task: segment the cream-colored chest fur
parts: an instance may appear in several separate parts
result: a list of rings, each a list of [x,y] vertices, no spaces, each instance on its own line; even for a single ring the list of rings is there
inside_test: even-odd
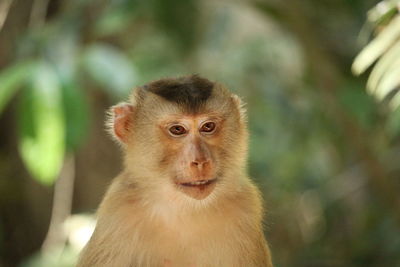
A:
[[[207,218],[208,222],[199,217],[198,221],[192,220],[179,220],[171,224],[163,222],[156,222],[139,224],[137,229],[133,229],[132,233],[133,239],[138,238],[137,242],[132,242],[132,246],[125,246],[133,248],[131,255],[133,266],[161,266],[164,264],[168,266],[245,266],[243,265],[238,265],[243,259],[244,251],[249,245],[249,240],[239,232],[239,226],[232,222],[219,220],[223,218]],[[132,241],[127,240],[128,243]]]
[[[82,253],[91,256],[82,258],[79,266],[136,267],[156,267],[160,266],[189,267],[202,267],[215,266],[238,267],[265,266],[267,249],[262,233],[261,224],[261,207],[255,198],[243,198],[239,201],[235,198],[219,199],[218,205],[209,205],[198,207],[179,209],[174,204],[172,209],[168,204],[158,206],[145,204],[114,193],[110,196],[116,199],[103,203],[113,203],[113,205],[102,205],[99,211],[99,219],[94,235],[85,249],[89,253]],[[103,214],[113,214],[110,216],[103,216]]]
[[[248,258],[258,249],[253,240],[257,230],[244,218],[240,219],[231,217],[229,213],[218,213],[216,209],[214,214],[195,214],[179,216],[170,215],[168,219],[160,217],[143,216],[142,212],[135,212],[133,209],[131,215],[113,222],[110,221],[108,236],[98,237],[102,247],[108,248],[107,243],[112,242],[115,250],[104,254],[113,253],[112,260],[106,266],[197,266],[249,266]],[[113,237],[112,232],[120,234]],[[108,261],[105,257],[104,262]]]

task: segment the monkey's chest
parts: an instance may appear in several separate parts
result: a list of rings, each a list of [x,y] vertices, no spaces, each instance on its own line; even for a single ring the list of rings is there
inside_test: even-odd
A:
[[[205,224],[201,227],[187,225],[183,226],[177,225],[173,227],[166,226],[154,225],[152,230],[142,229],[138,229],[134,234],[133,240],[137,240],[134,246],[130,247],[134,249],[132,256],[133,266],[194,266],[198,267],[215,266],[244,266],[241,262],[245,256],[241,252],[244,240],[238,240],[237,233],[234,234],[225,223],[225,228],[219,225],[209,225]]]

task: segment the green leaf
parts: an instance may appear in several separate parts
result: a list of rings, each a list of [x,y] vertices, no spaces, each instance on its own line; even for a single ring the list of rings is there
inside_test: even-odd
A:
[[[393,65],[396,60],[397,62],[400,57],[400,42],[398,41],[394,46],[389,49],[379,60],[372,70],[367,83],[367,89],[369,93],[374,93],[376,90],[379,83],[381,79],[388,70],[388,69],[392,68]]]
[[[389,25],[384,28],[377,37],[373,40],[358,54],[353,63],[352,68],[353,73],[357,75],[362,73],[376,60],[384,53],[385,53],[390,46],[400,37],[400,15],[397,15],[389,24]]]
[[[376,97],[380,100],[382,100],[394,89],[398,86],[400,85],[400,58],[398,58],[391,68],[385,71],[384,75],[378,85],[375,92]]]
[[[66,130],[66,149],[70,151],[76,149],[82,142],[84,138],[88,128],[88,117],[89,111],[87,107],[88,105],[85,96],[82,91],[82,89],[75,82],[70,82],[62,86],[62,93],[63,105],[65,114]]]
[[[30,74],[33,67],[32,62],[28,62],[24,62],[18,63],[6,69],[0,73],[0,114],[8,102],[26,80]]]
[[[398,91],[392,98],[389,103],[389,107],[393,110],[398,109],[400,106],[400,94]]]
[[[379,2],[375,7],[371,8],[368,12],[368,21],[378,26],[386,23],[391,20],[394,15],[397,14],[397,4],[400,2],[397,0],[386,0]]]
[[[49,64],[45,63],[41,63],[37,67],[32,77],[30,87],[24,90],[19,111],[20,119],[20,123],[19,150],[24,163],[29,171],[35,179],[43,184],[48,185],[52,184],[56,179],[61,168],[64,156],[65,144],[65,125],[62,106],[60,85],[56,74]]]
[[[131,61],[128,60],[128,56],[123,54],[121,51],[111,46],[102,44],[97,44],[89,47],[84,56],[84,66],[91,77],[106,90],[106,92],[118,98],[122,98],[127,96],[135,84],[137,77],[136,71]]]

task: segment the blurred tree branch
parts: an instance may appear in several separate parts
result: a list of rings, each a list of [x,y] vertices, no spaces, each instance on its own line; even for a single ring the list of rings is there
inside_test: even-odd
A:
[[[54,253],[54,248],[65,244],[66,238],[63,227],[63,224],[66,220],[71,214],[73,195],[74,184],[75,176],[75,161],[74,156],[70,155],[65,158],[64,165],[58,178],[55,184],[54,193],[54,197],[50,223],[48,232],[44,241],[42,245],[42,251],[49,253]]]
[[[396,185],[391,178],[377,156],[373,148],[368,141],[368,134],[351,115],[345,112],[345,110],[338,99],[337,89],[344,79],[343,75],[338,70],[338,68],[328,53],[323,50],[321,42],[315,33],[315,27],[304,13],[301,3],[296,0],[286,2],[268,1],[255,1],[254,4],[264,15],[275,19],[288,30],[293,33],[301,45],[309,67],[309,71],[313,74],[311,77],[315,77],[314,86],[321,89],[321,93],[328,108],[329,114],[341,128],[346,139],[363,163],[365,169],[368,173],[369,184],[372,190],[385,206],[389,208],[400,225],[400,201]]]
[[[13,0],[3,0],[0,4],[0,33],[8,16],[9,11],[11,7]]]

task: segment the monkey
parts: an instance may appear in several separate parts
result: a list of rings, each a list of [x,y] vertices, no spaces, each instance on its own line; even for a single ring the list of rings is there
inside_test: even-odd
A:
[[[77,267],[164,267],[168,266],[189,267],[272,267],[270,251],[263,233],[263,220],[264,212],[261,194],[247,174],[248,131],[246,113],[240,98],[218,82],[213,82],[198,75],[191,75],[175,78],[164,78],[136,88],[127,102],[120,103],[110,109],[107,127],[112,136],[121,146],[124,156],[124,169],[112,182],[97,211],[97,223],[92,236],[80,255]]]

